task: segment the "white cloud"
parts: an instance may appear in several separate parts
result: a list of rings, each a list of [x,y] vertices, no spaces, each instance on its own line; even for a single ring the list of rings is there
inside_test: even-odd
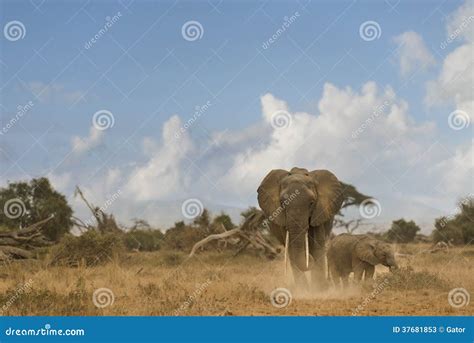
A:
[[[360,94],[349,88],[341,89],[329,83],[325,85],[323,95],[319,103],[319,116],[303,112],[291,112],[285,102],[269,94],[261,98],[263,119],[266,123],[275,111],[284,110],[291,113],[292,119],[290,128],[270,130],[268,144],[248,147],[233,156],[233,162],[219,184],[225,185],[229,193],[238,195],[243,198],[251,197],[262,178],[272,168],[290,168],[294,166],[300,166],[312,169],[327,168],[333,170],[342,180],[353,181],[363,176],[366,180],[359,180],[358,187],[364,183],[370,184],[371,179],[377,177],[373,170],[364,175],[364,169],[368,160],[383,158],[399,173],[404,172],[411,161],[416,160],[428,146],[429,138],[433,132],[433,124],[427,123],[418,126],[409,115],[407,104],[396,96],[390,86],[381,91],[373,81],[363,85]],[[371,117],[372,119],[354,139],[353,134]],[[387,138],[396,140],[397,144],[386,146]]]
[[[471,0],[466,0],[465,3],[456,10],[449,16],[447,26],[447,30],[448,38],[453,38],[463,39],[469,42],[474,42],[474,30],[472,26],[474,23],[474,2]]]
[[[430,106],[438,105],[447,103],[454,104],[455,109],[466,112],[474,121],[474,103],[473,99],[474,71],[474,42],[473,38],[474,13],[472,1],[468,1],[449,17],[450,19],[447,24],[447,31],[449,36],[458,31],[457,38],[464,40],[464,44],[456,48],[455,50],[448,54],[443,62],[441,70],[437,79],[427,83],[427,93],[425,99],[426,103]],[[462,30],[458,29],[463,26]],[[465,22],[465,26],[461,25]]]
[[[431,53],[426,46],[422,37],[418,33],[411,31],[407,31],[398,36],[393,39],[398,45],[398,54],[401,74],[406,77],[416,70],[421,69],[426,69],[435,64],[435,60]]]
[[[83,96],[84,92],[78,90],[72,91],[67,90],[63,84],[54,83],[46,84],[40,81],[32,81],[27,84],[30,91],[42,102],[52,102],[75,103]]]
[[[178,195],[183,183],[184,172],[182,165],[185,158],[192,150],[192,144],[187,132],[181,132],[181,119],[176,115],[170,118],[163,126],[163,132],[162,145],[153,155],[145,165],[135,168],[127,183],[125,188],[135,199],[139,201],[163,199],[173,194]],[[153,145],[149,141],[144,145],[148,148]],[[176,133],[180,133],[179,138],[176,137]]]
[[[437,188],[441,192],[450,195],[465,196],[474,190],[474,167],[473,163],[474,157],[474,138],[467,147],[458,147],[455,152],[455,154],[451,157],[438,163],[434,168],[435,171],[439,172],[441,180]]]
[[[94,126],[91,126],[89,133],[89,136],[82,138],[78,136],[74,136],[72,139],[72,146],[74,154],[81,155],[100,145],[103,139],[104,131],[96,129]]]

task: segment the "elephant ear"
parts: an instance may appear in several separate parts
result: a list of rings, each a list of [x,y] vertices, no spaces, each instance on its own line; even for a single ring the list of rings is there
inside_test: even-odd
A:
[[[314,206],[311,217],[311,226],[319,226],[326,222],[331,221],[341,208],[343,200],[343,196],[342,193],[343,189],[342,185],[334,174],[326,170],[316,170],[309,173],[315,182],[315,186],[317,195],[317,200]]]
[[[366,262],[372,265],[376,265],[380,263],[379,259],[377,258],[375,254],[376,246],[375,242],[368,239],[363,239],[357,243],[355,247],[355,253],[357,257],[361,260]]]
[[[290,175],[288,171],[280,169],[274,169],[267,174],[260,185],[257,191],[258,193],[258,201],[259,205],[265,214],[268,219],[272,222],[280,226],[286,226],[286,216],[285,211],[279,210],[280,206],[280,182],[285,176]]]

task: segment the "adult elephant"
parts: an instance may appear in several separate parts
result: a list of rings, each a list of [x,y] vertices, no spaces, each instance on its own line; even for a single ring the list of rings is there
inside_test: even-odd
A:
[[[258,203],[268,219],[270,230],[288,251],[289,257],[296,283],[306,285],[306,281],[303,272],[311,269],[311,282],[314,288],[321,288],[325,283],[325,245],[332,229],[334,217],[341,208],[343,200],[341,184],[334,174],[326,170],[315,170],[310,172],[306,169],[295,167],[289,171],[278,169],[270,171],[263,180],[258,189]],[[309,259],[310,254],[313,260],[310,266]]]

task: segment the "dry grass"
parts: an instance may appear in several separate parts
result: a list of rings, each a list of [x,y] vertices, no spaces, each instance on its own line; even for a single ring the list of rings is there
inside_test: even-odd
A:
[[[70,268],[62,266],[48,266],[47,261],[17,261],[9,265],[0,267],[0,307],[5,315],[354,315],[474,315],[474,300],[467,306],[457,309],[450,306],[447,299],[449,290],[461,286],[474,295],[474,247],[452,249],[448,252],[421,253],[427,246],[413,244],[396,248],[415,255],[399,259],[402,270],[394,275],[388,274],[385,267],[378,266],[376,286],[386,283],[374,290],[368,287],[354,288],[344,291],[332,289],[323,293],[311,294],[298,292],[284,276],[282,260],[269,261],[247,254],[234,259],[230,253],[213,253],[199,254],[191,260],[187,260],[185,255],[172,252],[142,253],[130,254],[121,259],[116,259],[103,266]],[[281,309],[271,306],[269,294],[277,287],[288,287],[294,295],[289,306]],[[96,307],[92,300],[94,291],[101,287],[109,288],[115,296],[114,304],[103,308]]]

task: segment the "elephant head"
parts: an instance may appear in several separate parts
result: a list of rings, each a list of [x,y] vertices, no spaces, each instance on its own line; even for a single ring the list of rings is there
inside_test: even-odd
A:
[[[307,238],[309,227],[318,227],[328,223],[332,225],[333,218],[342,205],[342,185],[331,172],[324,170],[309,171],[301,168],[294,168],[290,171],[279,169],[273,170],[265,177],[258,189],[258,201],[261,208],[272,225],[280,226],[282,232],[289,235],[288,244],[289,257],[292,264],[302,271],[308,270],[307,257],[309,256]]]
[[[373,265],[381,264],[385,266],[390,268],[391,271],[398,268],[398,266],[395,260],[394,253],[390,245],[373,239],[365,239],[358,242],[356,246],[356,253],[359,258],[360,259]]]

